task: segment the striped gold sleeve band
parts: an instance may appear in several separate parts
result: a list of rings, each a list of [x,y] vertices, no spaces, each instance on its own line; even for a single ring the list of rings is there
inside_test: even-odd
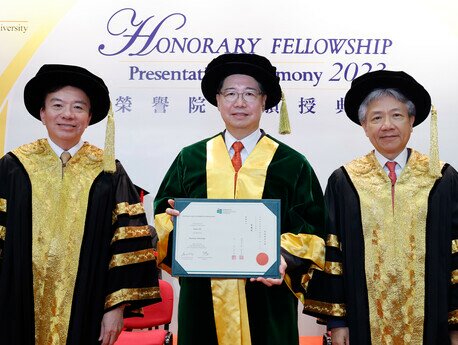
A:
[[[339,240],[337,235],[329,234],[327,237],[326,242],[326,246],[333,247],[340,249],[341,249],[341,244]]]
[[[342,275],[343,273],[343,268],[342,263],[336,262],[326,261],[325,264],[324,272],[329,274],[336,275]]]
[[[451,274],[451,283],[454,284],[458,283],[458,268],[457,270],[453,270]]]
[[[319,314],[332,316],[337,317],[343,317],[346,315],[345,304],[334,303],[330,303],[306,299],[304,302],[304,310],[314,313]]]
[[[452,254],[454,254],[458,252],[458,240],[456,239],[454,240],[452,240]]]
[[[150,287],[146,288],[127,288],[116,291],[107,296],[105,300],[105,309],[123,302],[160,298],[160,292],[159,287]]]
[[[2,198],[0,198],[0,212],[6,212],[7,208],[7,200]]]
[[[155,260],[155,257],[153,249],[150,248],[146,249],[133,252],[126,253],[113,255],[109,265],[109,269],[116,267],[145,262]]]
[[[0,225],[0,238],[1,240],[5,240],[6,236],[6,227]]]
[[[126,214],[130,216],[133,216],[145,213],[145,211],[142,204],[141,203],[131,204],[130,204],[126,202],[122,202],[122,203],[117,204],[113,212],[113,220],[115,221],[118,216],[122,214]]]
[[[143,225],[145,226],[137,226],[121,227],[117,228],[112,239],[112,243],[121,240],[134,238],[151,236],[151,234],[148,225]]]

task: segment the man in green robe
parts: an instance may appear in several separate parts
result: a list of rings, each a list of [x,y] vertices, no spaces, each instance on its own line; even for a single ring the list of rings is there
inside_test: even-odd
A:
[[[122,328],[123,317],[141,314],[141,307],[160,300],[154,254],[151,246],[151,238],[144,211],[134,186],[120,163],[100,149],[81,140],[85,129],[106,117],[110,107],[109,91],[102,79],[81,67],[65,65],[44,65],[25,87],[24,99],[27,110],[47,127],[48,138],[18,147],[0,159],[0,344],[49,345],[114,344]]]
[[[159,237],[158,250],[158,261],[162,268],[170,272],[172,254],[173,226],[171,216],[179,216],[179,212],[173,208],[173,198],[244,199],[281,199],[281,252],[280,279],[264,278],[239,279],[181,278],[178,317],[178,344],[235,345],[257,344],[261,345],[298,344],[297,298],[301,298],[301,294],[295,295],[292,291],[299,290],[297,283],[313,264],[322,267],[324,258],[324,242],[320,235],[324,225],[324,215],[322,191],[314,171],[304,156],[265,133],[258,127],[262,112],[277,105],[282,95],[275,67],[264,57],[252,54],[226,54],[215,58],[207,67],[201,84],[203,93],[208,102],[218,107],[226,128],[223,132],[182,149],[166,174],[155,199],[155,226]]]
[[[435,111],[432,111],[432,149],[429,157],[407,146],[413,128],[424,121],[430,113],[431,101],[429,93],[416,81],[405,72],[375,71],[361,76],[354,80],[345,98],[345,109],[348,117],[362,128],[374,147],[373,151],[348,163],[334,172],[329,179],[325,195],[329,216],[327,226],[325,271],[315,271],[309,284],[304,312],[327,320],[333,344],[343,345],[392,344],[458,344],[458,173],[449,165],[438,160]]]

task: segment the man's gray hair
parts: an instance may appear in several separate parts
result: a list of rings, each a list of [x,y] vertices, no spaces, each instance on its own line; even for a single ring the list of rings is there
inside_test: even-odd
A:
[[[369,93],[361,104],[358,110],[358,117],[361,124],[365,121],[367,109],[369,104],[373,101],[381,98],[387,96],[393,97],[400,102],[406,105],[408,112],[409,117],[416,115],[416,109],[414,103],[411,101],[398,90],[391,88],[385,89],[376,89]]]

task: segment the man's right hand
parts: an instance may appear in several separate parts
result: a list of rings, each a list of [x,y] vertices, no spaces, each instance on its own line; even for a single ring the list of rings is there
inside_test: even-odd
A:
[[[349,337],[349,328],[347,327],[339,327],[331,329],[331,337],[332,345],[348,345],[350,344]]]

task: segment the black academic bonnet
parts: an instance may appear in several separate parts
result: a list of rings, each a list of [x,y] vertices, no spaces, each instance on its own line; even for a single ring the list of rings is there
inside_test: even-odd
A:
[[[206,68],[204,76],[201,83],[201,87],[204,97],[212,104],[217,106],[216,95],[221,82],[227,77],[234,74],[242,74],[251,76],[262,85],[263,90],[267,97],[266,102],[266,109],[269,109],[277,105],[281,99],[282,92],[279,82],[279,78],[276,74],[276,69],[267,58],[254,54],[234,54],[224,54],[217,57],[210,62]]]
[[[416,110],[415,120],[413,126],[416,126],[423,122],[428,116],[431,108],[431,98],[429,94],[422,85],[417,82],[413,77],[402,71],[397,71],[379,70],[381,71],[370,72],[362,75],[352,81],[350,90],[346,94],[344,103],[346,115],[354,122],[359,125],[358,111],[361,104],[371,91],[378,89],[382,89],[391,88],[399,90],[405,97],[414,103]]]
[[[27,109],[31,115],[40,120],[40,110],[42,107],[47,93],[51,90],[58,87],[72,86],[80,89],[84,91],[90,100],[92,117],[89,125],[95,124],[106,117],[110,106],[109,91],[103,80],[84,68],[78,66],[57,64],[46,64],[41,67],[34,78],[27,83],[24,90],[24,102]]]

